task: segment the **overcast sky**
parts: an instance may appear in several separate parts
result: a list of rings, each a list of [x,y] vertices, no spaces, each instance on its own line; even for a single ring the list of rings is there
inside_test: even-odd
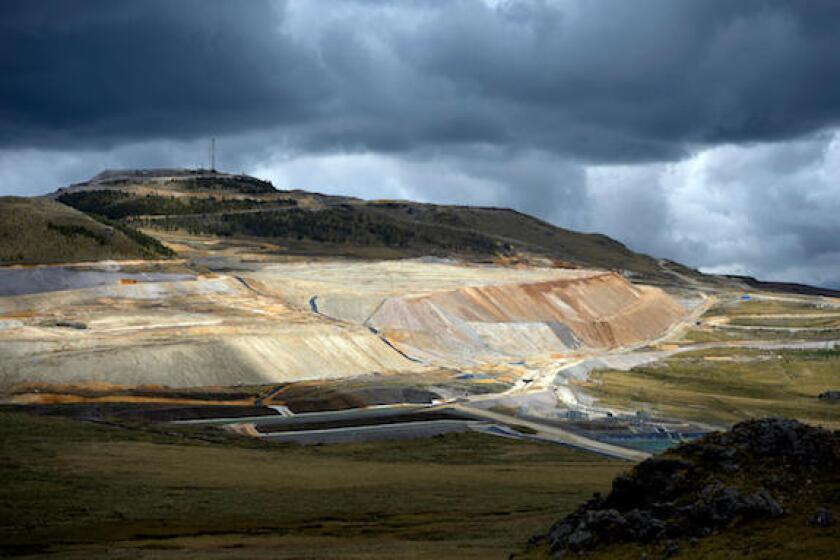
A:
[[[570,228],[606,233],[641,251],[708,270],[840,287],[840,2],[751,0],[397,0],[142,0],[2,0],[0,12],[0,194],[40,194],[93,175],[104,168],[206,166],[208,138],[217,137],[217,168],[270,178],[278,188],[298,188],[365,197],[510,206]]]

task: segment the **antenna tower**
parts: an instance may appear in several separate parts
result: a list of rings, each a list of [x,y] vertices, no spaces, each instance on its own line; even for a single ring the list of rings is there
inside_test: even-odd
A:
[[[216,140],[214,136],[210,141],[209,151],[210,159],[210,170],[214,172],[216,168],[215,157],[215,144]]]

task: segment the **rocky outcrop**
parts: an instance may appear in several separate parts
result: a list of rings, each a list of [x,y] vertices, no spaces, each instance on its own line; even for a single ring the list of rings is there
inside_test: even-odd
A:
[[[830,391],[826,391],[818,395],[819,399],[828,401],[833,402],[840,402],[840,390],[832,390]]]
[[[554,525],[547,534],[533,539],[533,543],[547,541],[550,552],[558,557],[571,553],[593,550],[617,543],[662,543],[665,556],[675,555],[679,550],[676,540],[702,538],[754,519],[786,516],[785,499],[798,493],[801,486],[826,477],[832,482],[840,470],[840,432],[832,432],[784,419],[766,419],[738,424],[728,432],[714,434],[643,462],[630,472],[615,479],[612,490],[606,497],[595,496],[576,511]],[[811,514],[810,525],[821,527],[833,526],[834,518],[829,508],[819,507]]]

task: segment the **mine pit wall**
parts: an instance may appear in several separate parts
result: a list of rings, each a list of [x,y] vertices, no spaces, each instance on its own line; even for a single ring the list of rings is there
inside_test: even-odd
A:
[[[606,272],[586,278],[564,279],[534,283],[467,287],[445,292],[387,299],[367,322],[411,355],[442,358],[449,356],[458,361],[479,361],[494,356],[522,356],[566,352],[578,348],[607,349],[638,344],[661,336],[674,324],[686,316],[686,310],[658,288],[633,285],[618,274]],[[513,351],[518,345],[523,351]]]
[[[0,298],[0,315],[5,315],[8,328],[0,333],[0,388],[21,381],[64,383],[104,380],[124,385],[155,384],[176,387],[262,383],[350,376],[374,372],[423,372],[430,365],[482,364],[512,357],[521,358],[574,351],[579,348],[604,349],[635,344],[658,337],[687,312],[659,289],[635,286],[613,273],[595,273],[584,276],[546,281],[462,287],[418,295],[384,299],[364,325],[346,321],[314,321],[305,311],[272,310],[272,321],[215,325],[209,330],[172,328],[170,314],[192,312],[191,306],[204,301],[247,316],[258,295],[234,278],[203,278],[189,281],[140,284],[116,284],[94,288]],[[69,332],[37,326],[21,328],[23,317],[51,316],[54,311],[92,304],[123,318],[136,300],[173,303],[173,307],[157,326],[168,331],[137,331],[130,336],[109,335],[106,320],[92,320],[90,329]],[[413,362],[392,349],[367,327],[375,329],[399,350],[424,363]],[[224,322],[224,312],[212,317]]]
[[[130,335],[112,335],[94,328],[72,331],[37,326],[24,328],[21,320],[4,319],[0,339],[0,392],[19,382],[70,383],[104,381],[125,385],[155,384],[176,387],[252,384],[345,377],[380,372],[421,372],[424,367],[404,357],[363,326],[330,322],[298,323],[295,315],[284,315],[281,311],[271,323],[255,322],[253,327],[234,325],[225,333],[220,326],[208,334],[203,331],[174,329],[165,321],[149,324],[169,330],[136,331]],[[101,311],[111,309],[114,317],[124,316],[136,301],[178,303],[165,316],[187,312],[191,304],[212,302],[219,305],[240,306],[254,301],[254,293],[231,277],[174,282],[137,284],[116,284],[91,288],[0,298],[0,316],[37,318],[77,307],[94,306]],[[224,316],[212,315],[222,321]]]
[[[130,386],[151,384],[173,387],[226,386],[347,377],[375,372],[401,371],[422,371],[421,367],[399,355],[375,336],[360,329],[356,333],[317,326],[298,333],[279,333],[263,335],[237,335],[208,340],[185,340],[173,343],[150,341],[136,345],[88,345],[83,343],[71,344],[64,341],[27,343],[22,342],[11,343],[0,341],[0,391],[20,382],[71,383],[101,381]]]

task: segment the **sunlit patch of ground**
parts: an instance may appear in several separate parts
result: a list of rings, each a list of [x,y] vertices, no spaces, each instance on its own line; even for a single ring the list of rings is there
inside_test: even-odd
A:
[[[675,355],[663,361],[625,371],[595,371],[583,386],[604,405],[627,409],[650,409],[666,415],[722,425],[728,425],[744,419],[768,416],[782,416],[837,429],[840,425],[840,405],[816,398],[820,393],[840,387],[840,349],[826,350],[758,350],[743,348],[718,348]]]

